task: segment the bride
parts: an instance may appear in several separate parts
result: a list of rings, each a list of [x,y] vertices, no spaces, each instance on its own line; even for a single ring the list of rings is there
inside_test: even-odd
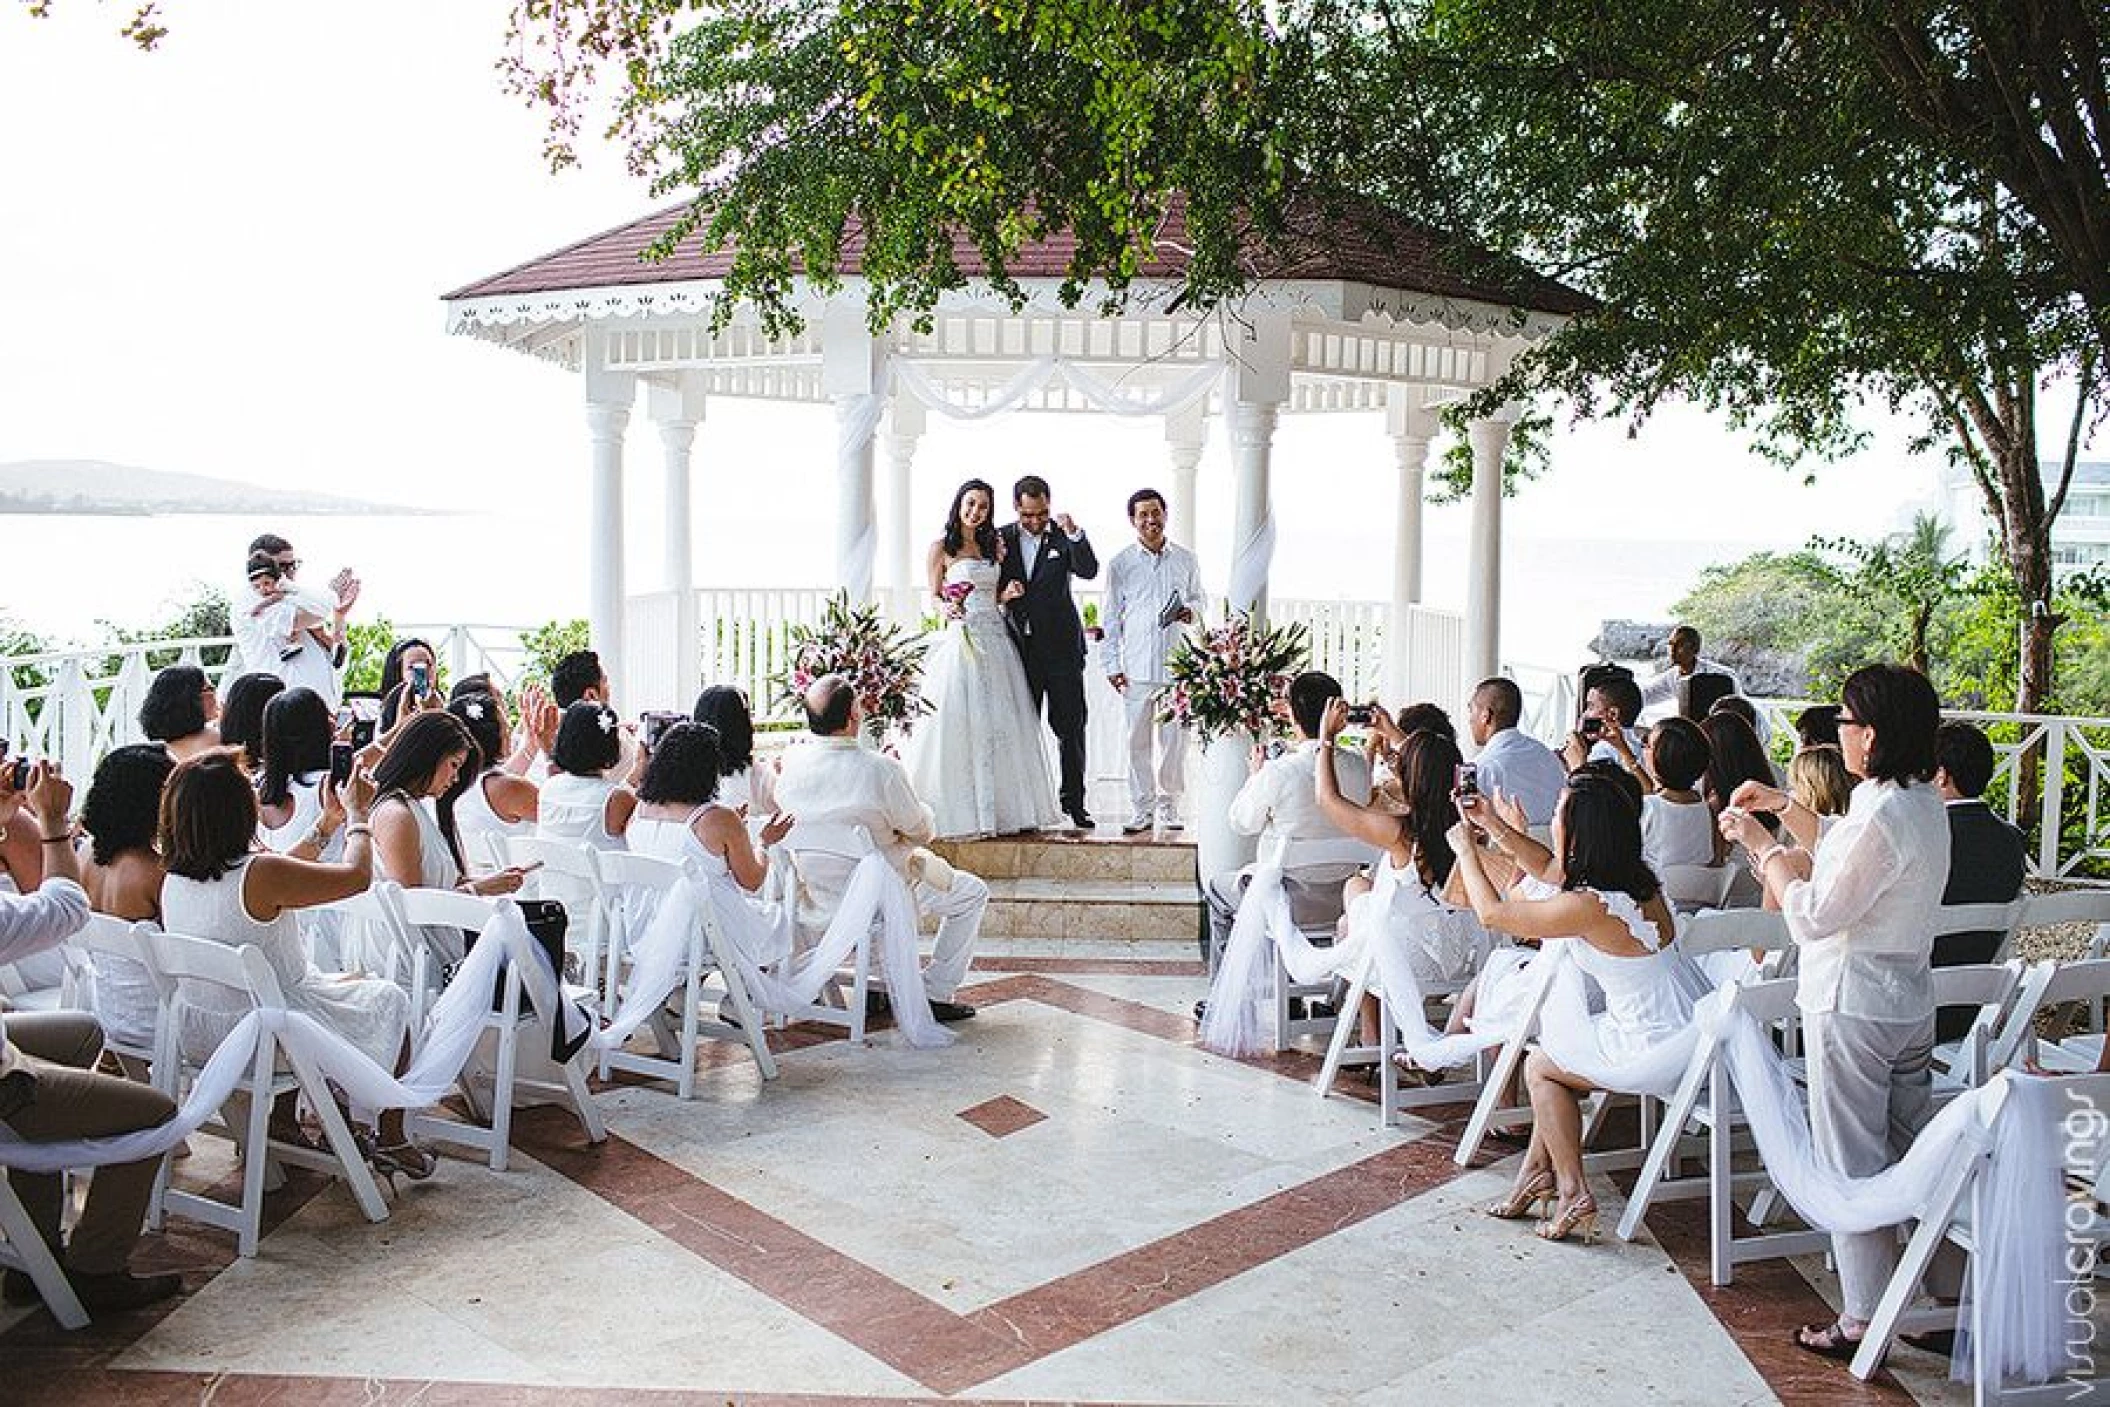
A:
[[[965,482],[956,493],[941,539],[932,544],[928,558],[930,587],[947,623],[929,657],[925,694],[936,710],[911,736],[908,765],[916,792],[934,811],[937,836],[956,837],[1009,834],[1056,826],[1059,816],[1038,722],[1019,655],[1009,634],[997,592],[1001,547],[993,521],[995,496],[989,484],[978,479]],[[1024,587],[1014,582],[1006,590],[1015,597]]]

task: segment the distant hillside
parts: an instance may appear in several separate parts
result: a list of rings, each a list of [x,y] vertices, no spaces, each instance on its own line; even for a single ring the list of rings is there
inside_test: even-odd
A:
[[[0,514],[151,515],[257,513],[305,515],[423,514],[432,511],[370,502],[329,494],[274,488],[206,476],[159,471],[92,460],[36,460],[0,464]]]

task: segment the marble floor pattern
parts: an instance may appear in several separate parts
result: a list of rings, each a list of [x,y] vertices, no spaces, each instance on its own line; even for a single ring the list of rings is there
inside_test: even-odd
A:
[[[261,1254],[239,1263],[229,1237],[179,1222],[146,1245],[145,1262],[188,1272],[184,1299],[66,1335],[37,1309],[0,1314],[0,1403],[739,1403],[747,1407],[940,1401],[1201,1404],[1492,1402],[1965,1402],[1938,1359],[1902,1350],[1888,1375],[1868,1385],[1787,1345],[1791,1325],[1825,1313],[1822,1263],[1748,1265],[1727,1290],[1708,1287],[1702,1207],[1663,1207],[1636,1244],[1547,1245],[1474,1209],[1508,1182],[1504,1162],[1460,1170],[1450,1159],[1465,1107],[1383,1130],[1366,1098],[1315,1098],[1311,1052],[1233,1063],[1194,1047],[1191,1006],[1204,987],[1190,951],[1172,945],[1010,944],[981,962],[968,995],[983,1011],[945,1052],[808,1037],[786,1053],[774,1083],[728,1051],[686,1105],[655,1083],[620,1081],[601,1092],[611,1138],[595,1149],[556,1111],[524,1111],[508,1173],[449,1159],[431,1183],[404,1187],[386,1224],[367,1225],[344,1192],[303,1174],[273,1197]],[[185,1181],[227,1176],[232,1163],[202,1139]],[[1607,1227],[1617,1217],[1618,1187],[1599,1180]]]

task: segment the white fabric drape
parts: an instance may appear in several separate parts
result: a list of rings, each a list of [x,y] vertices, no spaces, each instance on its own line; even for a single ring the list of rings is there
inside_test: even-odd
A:
[[[870,456],[878,427],[889,401],[883,392],[839,396],[835,398],[838,420],[838,474],[847,483],[860,477],[869,490]],[[853,604],[870,599],[877,545],[877,528],[867,495],[862,506],[856,539],[844,543],[839,537],[840,579]]]
[[[1217,364],[1195,369],[1176,383],[1160,390],[1124,386],[1081,364],[1054,357],[1044,357],[1027,364],[991,396],[977,404],[953,400],[927,370],[913,362],[896,358],[889,363],[896,390],[907,392],[928,407],[954,420],[969,421],[987,420],[1018,408],[1050,384],[1064,381],[1099,412],[1120,417],[1168,416],[1181,412],[1209,395],[1219,385],[1225,368]]]
[[[1250,537],[1238,547],[1232,565],[1227,593],[1227,605],[1233,613],[1250,613],[1267,584],[1270,567],[1276,544],[1276,530],[1273,516],[1270,512]]]
[[[663,897],[642,937],[631,949],[632,965],[622,1003],[613,1020],[592,1038],[595,1049],[615,1048],[656,1012],[684,977],[690,940],[706,909],[712,905],[738,975],[759,1008],[770,1014],[796,1015],[800,1007],[812,1005],[864,936],[873,933],[897,1031],[914,1048],[939,1048],[953,1044],[954,1036],[933,1017],[921,978],[916,911],[908,887],[882,856],[875,853],[861,859],[849,878],[840,903],[817,945],[787,969],[769,969],[790,954],[790,903],[771,921],[696,869],[685,868],[684,881]]]

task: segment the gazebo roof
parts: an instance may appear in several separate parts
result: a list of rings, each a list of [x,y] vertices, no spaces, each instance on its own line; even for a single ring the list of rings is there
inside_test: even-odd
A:
[[[1597,305],[1587,295],[1475,247],[1447,238],[1392,210],[1363,202],[1326,212],[1315,206],[1292,217],[1288,254],[1267,254],[1253,241],[1252,265],[1264,279],[1303,282],[1345,282],[1564,317],[1589,311]],[[687,206],[672,206],[464,286],[444,296],[447,303],[568,291],[721,280],[729,273],[733,256],[729,249],[706,250],[690,239],[664,261],[646,262],[641,254],[671,229]],[[1026,244],[1009,263],[1008,273],[1020,280],[1062,280],[1075,250],[1074,237],[1060,232]],[[1173,197],[1158,242],[1158,256],[1139,265],[1138,280],[1169,281],[1180,278],[1185,264],[1176,252],[1189,246],[1185,198]],[[986,276],[988,267],[973,243],[962,236],[954,241],[953,259],[969,279]],[[854,227],[845,234],[840,274],[861,277],[864,240]]]

